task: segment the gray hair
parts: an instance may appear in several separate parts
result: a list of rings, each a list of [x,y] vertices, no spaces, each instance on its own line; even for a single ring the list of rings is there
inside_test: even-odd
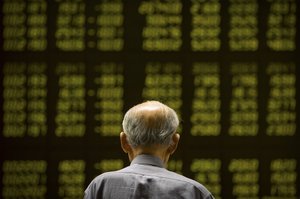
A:
[[[170,145],[172,142],[172,136],[176,131],[179,124],[179,120],[177,115],[175,111],[166,105],[161,103],[157,101],[148,101],[137,105],[128,110],[125,115],[122,124],[125,135],[126,133],[129,144],[134,148],[140,146],[144,147],[158,144],[161,145]]]

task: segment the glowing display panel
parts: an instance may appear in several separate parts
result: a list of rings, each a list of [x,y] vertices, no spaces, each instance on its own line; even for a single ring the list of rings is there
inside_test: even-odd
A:
[[[59,198],[78,198],[83,197],[84,188],[85,176],[84,172],[85,170],[85,162],[82,160],[64,160],[59,162],[58,169],[59,173],[58,180],[58,194]]]
[[[192,29],[190,34],[191,40],[191,49],[194,51],[218,51],[221,45],[221,41],[219,37],[221,30],[220,25],[221,21],[220,12],[221,8],[221,4],[219,0],[215,0],[211,1],[207,0],[208,1],[191,1],[192,4],[190,8],[190,12],[192,17],[191,22]]]
[[[253,136],[257,135],[258,131],[258,112],[257,97],[258,93],[257,88],[258,81],[257,80],[257,66],[252,63],[233,63],[230,68],[230,71],[232,75],[231,83],[232,87],[230,106],[230,122],[229,135],[234,136]]]
[[[46,50],[48,41],[47,40],[47,0],[35,0],[31,1],[19,0],[5,0],[2,5],[3,19],[2,18],[3,26],[3,51],[42,51]]]
[[[28,64],[20,62],[6,62],[3,68],[3,73],[5,77],[3,79],[3,126],[3,137],[34,137],[45,136],[47,133],[47,104],[47,77],[45,73],[46,67],[45,63],[30,63]]]
[[[82,137],[85,133],[85,110],[86,105],[85,98],[85,78],[84,72],[85,68],[83,64],[69,63],[59,63],[56,68],[56,73],[58,77],[58,81],[59,89],[57,102],[56,107],[56,112],[55,120],[56,124],[55,135],[59,137]]]
[[[120,169],[128,165],[127,155],[123,153],[119,143],[119,134],[122,130],[122,121],[125,110],[145,100],[160,100],[176,110],[180,119],[180,141],[178,149],[170,159],[167,168],[198,181],[207,187],[216,198],[287,199],[300,198],[299,181],[300,142],[299,127],[299,32],[299,2],[295,0],[146,0],[139,1],[106,0],[2,0],[0,4],[0,83],[0,160],[1,198],[7,199],[26,198],[82,198],[84,189],[94,177],[104,172]]]
[[[268,125],[267,129],[266,134],[270,136],[291,136],[295,135],[296,131],[296,86],[295,63],[270,63],[267,68],[267,73],[269,77],[269,84],[268,107],[268,112],[266,120]]]
[[[259,184],[258,186],[259,179],[259,175],[258,171],[259,165],[259,161],[256,159],[232,159],[229,164],[227,169],[231,172],[232,176],[232,181],[233,185],[232,190],[232,195],[237,198],[241,198],[245,197],[254,198],[258,197],[259,193]]]
[[[96,74],[94,81],[94,85],[96,89],[96,102],[94,103],[94,107],[96,110],[95,118],[95,122],[94,132],[103,136],[118,136],[121,131],[120,127],[122,122],[123,116],[123,92],[124,94],[123,83],[124,79],[123,74],[123,67],[121,64],[113,63],[103,63],[103,64],[95,66],[94,70]],[[92,89],[89,95],[93,95]]]
[[[256,0],[247,0],[243,1],[237,0],[230,0],[229,12],[230,16],[230,30],[228,34],[229,38],[229,46],[232,51],[253,51],[257,50],[258,46],[257,31],[258,33],[257,22],[257,18],[258,4]]]
[[[220,108],[221,103],[220,96],[220,88],[219,67],[217,63],[194,63],[193,67],[194,83],[194,95],[192,107],[192,112],[191,121],[192,125],[191,134],[197,136],[216,136],[220,135],[221,126],[220,125],[220,115],[221,117]]]
[[[288,0],[284,1],[280,0],[268,0],[267,2],[269,5],[269,9],[267,21],[267,30],[266,34],[267,44],[270,49],[276,51],[291,51],[295,50],[296,46],[295,42],[296,34],[296,8],[297,10],[296,0]]]
[[[181,34],[182,35],[181,31],[182,15],[181,16],[182,8],[182,4],[179,0],[161,1],[147,0],[149,1],[142,1],[139,6],[138,10],[139,14],[145,18],[145,25],[142,31],[143,40],[142,49],[146,51],[179,51],[182,44]]]
[[[20,198],[31,198],[35,199],[46,198],[47,188],[47,177],[46,172],[47,166],[47,162],[43,160],[7,160],[3,162],[2,169],[3,174],[2,181],[2,197],[5,198],[15,199]]]
[[[219,159],[194,159],[191,164],[190,166],[190,170],[194,175],[194,179],[199,182],[200,182],[209,189],[213,193],[214,193],[215,198],[220,198],[221,192],[222,191],[221,178],[220,172],[221,168],[221,160]]]
[[[297,194],[297,189],[296,185],[297,175],[298,177],[296,170],[297,165],[297,161],[294,159],[275,159],[271,161],[270,166],[271,173],[270,180],[271,184],[270,191],[270,198],[278,198],[282,197],[291,198],[296,198]]]

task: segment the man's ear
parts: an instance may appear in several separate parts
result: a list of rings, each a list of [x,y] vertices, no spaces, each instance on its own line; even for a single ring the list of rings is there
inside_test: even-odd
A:
[[[177,133],[175,133],[172,137],[172,143],[169,147],[168,150],[170,154],[173,154],[176,150],[177,149],[180,138],[180,135]]]
[[[128,144],[127,135],[123,132],[121,132],[120,135],[120,140],[121,146],[124,152],[127,153],[128,153],[132,151],[132,149],[129,143]]]

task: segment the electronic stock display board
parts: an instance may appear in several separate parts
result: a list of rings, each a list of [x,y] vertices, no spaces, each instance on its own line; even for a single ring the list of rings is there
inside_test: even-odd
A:
[[[0,156],[1,198],[7,199],[28,198],[35,199],[50,198],[81,199],[84,189],[94,177],[104,172],[119,169],[128,165],[129,161],[119,146],[119,136],[123,114],[133,105],[148,100],[158,100],[175,109],[179,113],[181,141],[177,152],[172,157],[167,168],[198,181],[207,187],[217,199],[295,199],[300,197],[300,181],[299,92],[300,43],[299,36],[299,0],[136,0],[2,0],[0,4],[1,13],[0,38],[1,109]]]

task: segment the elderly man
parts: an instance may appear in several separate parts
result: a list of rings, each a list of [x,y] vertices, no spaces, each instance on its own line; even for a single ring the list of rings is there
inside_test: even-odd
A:
[[[126,199],[130,198],[141,199],[149,198],[166,199],[182,198],[187,199],[214,199],[211,194],[202,184],[178,174],[165,169],[170,155],[174,153],[177,147],[180,137],[178,133],[176,133],[179,123],[178,117],[174,110],[163,104],[157,101],[149,101],[132,107],[125,115],[123,121],[123,132],[120,133],[121,146],[124,152],[128,154],[129,159],[131,162],[130,166],[120,170],[101,174],[92,181],[85,191],[85,199]]]

